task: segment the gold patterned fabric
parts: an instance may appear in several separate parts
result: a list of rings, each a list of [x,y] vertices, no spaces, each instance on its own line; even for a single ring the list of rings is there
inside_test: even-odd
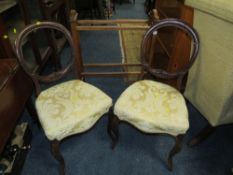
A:
[[[187,130],[189,128],[188,113],[186,105],[184,98],[181,93],[172,87],[168,85],[161,83],[149,80],[143,80],[137,82],[133,84],[124,91],[117,101],[114,108],[114,114],[121,120],[128,122],[136,127],[140,130],[144,132],[151,133],[165,133],[170,134],[175,136],[179,134],[184,134]]]
[[[79,80],[73,80],[71,81],[65,82],[58,85],[52,87],[46,90],[42,91],[36,100],[36,107],[40,121],[45,133],[49,140],[53,140],[55,139],[60,140],[70,135],[83,132],[91,128],[102,115],[108,111],[112,104],[112,99],[103,92],[97,88],[89,84]]]

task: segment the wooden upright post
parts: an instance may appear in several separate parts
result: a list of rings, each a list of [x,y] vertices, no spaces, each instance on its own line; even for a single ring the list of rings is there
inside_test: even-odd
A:
[[[83,77],[82,73],[84,70],[82,56],[82,54],[80,42],[80,37],[78,32],[76,28],[78,25],[77,18],[78,20],[78,15],[76,11],[75,10],[71,10],[70,14],[71,30],[72,37],[74,45],[74,50],[75,62],[77,78],[84,80],[84,75]]]

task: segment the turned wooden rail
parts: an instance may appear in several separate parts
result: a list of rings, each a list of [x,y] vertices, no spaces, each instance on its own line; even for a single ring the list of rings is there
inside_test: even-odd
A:
[[[71,31],[76,53],[76,65],[78,69],[77,74],[78,78],[83,79],[87,76],[101,76],[105,77],[114,76],[140,75],[142,73],[139,71],[135,71],[133,72],[127,71],[127,67],[139,67],[143,66],[141,64],[123,63],[105,63],[97,64],[99,63],[88,64],[84,64],[83,61],[81,46],[80,40],[79,31],[107,31],[118,30],[116,31],[123,30],[146,30],[150,28],[150,24],[153,23],[149,20],[137,19],[132,19],[102,20],[78,20],[78,15],[76,11],[75,10],[71,10],[70,16],[71,26]],[[102,71],[98,72],[89,72],[84,69],[89,68],[106,68],[109,67],[123,67],[122,71],[114,72],[106,72]],[[120,24],[127,24],[123,26],[121,26],[117,25]],[[129,24],[128,26],[126,25]]]

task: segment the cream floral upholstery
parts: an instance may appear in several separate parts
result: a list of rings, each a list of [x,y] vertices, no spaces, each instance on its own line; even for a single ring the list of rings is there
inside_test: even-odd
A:
[[[112,104],[112,100],[105,93],[93,86],[89,84],[79,80],[72,80],[52,87],[46,90],[42,91],[36,100],[36,106],[40,122],[49,140],[53,140],[55,139],[60,140],[70,135],[77,133],[83,132],[91,128],[95,123],[102,115],[108,111]]]
[[[153,81],[149,80],[143,80],[137,82],[133,84],[124,91],[117,101],[114,108],[114,114],[121,120],[128,122],[136,127],[140,130],[144,132],[151,133],[165,133],[170,134],[175,136],[179,134],[184,134],[187,130],[189,128],[188,113],[185,101],[183,97],[179,91],[168,85]]]

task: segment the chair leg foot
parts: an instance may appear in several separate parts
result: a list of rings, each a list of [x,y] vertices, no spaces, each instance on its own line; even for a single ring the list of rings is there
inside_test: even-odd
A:
[[[51,152],[54,157],[59,163],[60,168],[59,169],[59,174],[61,175],[65,175],[65,162],[63,157],[60,151],[59,145],[60,145],[59,141],[58,140],[54,140],[52,141],[51,142]]]
[[[168,168],[171,172],[173,169],[173,163],[172,159],[174,156],[176,154],[180,152],[182,147],[182,142],[184,135],[179,135],[175,137],[175,144],[169,154],[168,161]]]
[[[116,145],[118,141],[119,137],[119,131],[118,127],[119,123],[119,120],[116,115],[114,115],[112,107],[109,112],[108,128],[108,133],[112,141],[112,145],[111,147],[113,150]]]
[[[188,146],[194,146],[202,142],[203,141],[214,132],[215,128],[216,127],[214,127],[209,124],[203,128],[197,135],[188,142]]]

